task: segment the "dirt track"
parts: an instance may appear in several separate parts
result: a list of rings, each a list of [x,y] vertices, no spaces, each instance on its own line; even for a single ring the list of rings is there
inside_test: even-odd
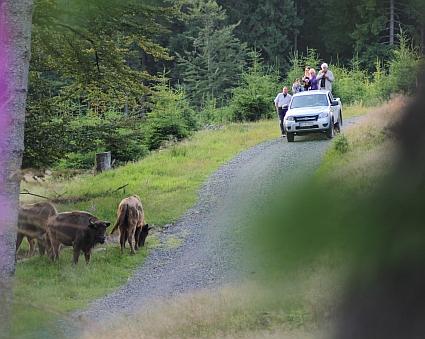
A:
[[[285,185],[300,176],[312,174],[319,165],[325,151],[332,143],[322,135],[311,135],[297,138],[294,143],[288,143],[286,139],[278,138],[258,145],[240,154],[224,165],[205,182],[199,193],[198,203],[192,208],[175,224],[164,230],[159,237],[164,244],[170,238],[182,243],[179,247],[170,249],[158,248],[152,250],[148,258],[126,285],[107,296],[92,303],[89,310],[74,312],[75,319],[87,319],[89,323],[106,324],[118,315],[129,315],[136,310],[148,308],[154,301],[166,299],[176,295],[202,289],[214,289],[227,284],[234,284],[249,277],[248,268],[242,269],[238,259],[238,252],[244,245],[235,234],[261,206],[262,198],[278,186],[285,190]],[[61,322],[60,327],[65,336],[76,337],[79,331],[84,329],[86,322]]]

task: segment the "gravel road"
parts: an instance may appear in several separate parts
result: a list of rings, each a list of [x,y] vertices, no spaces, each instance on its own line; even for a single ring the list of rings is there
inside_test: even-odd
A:
[[[238,258],[237,252],[244,246],[236,232],[261,206],[262,198],[278,186],[285,190],[285,185],[293,180],[299,175],[310,175],[318,167],[325,151],[332,143],[322,135],[310,135],[302,137],[296,137],[295,142],[289,144],[285,138],[278,138],[258,145],[237,155],[230,161],[222,166],[206,180],[200,190],[197,204],[192,208],[177,222],[159,234],[160,243],[166,243],[167,239],[181,239],[181,245],[176,248],[161,247],[152,249],[147,259],[127,283],[116,291],[92,303],[88,310],[75,312],[73,315],[80,319],[88,319],[92,322],[105,324],[117,314],[130,314],[140,308],[146,308],[156,300],[169,298],[179,294],[207,288],[214,289],[226,284],[233,284],[241,281],[249,275],[234,258]],[[76,337],[82,323],[76,322],[71,325],[67,323],[60,325],[66,336]]]

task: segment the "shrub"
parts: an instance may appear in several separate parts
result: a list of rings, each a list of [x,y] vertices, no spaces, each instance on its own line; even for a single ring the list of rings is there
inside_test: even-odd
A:
[[[174,138],[177,140],[181,140],[189,136],[190,132],[185,124],[182,120],[172,116],[166,116],[166,111],[161,113],[153,113],[148,119],[145,128],[146,132],[144,142],[149,150],[153,150],[159,148],[167,141]]]
[[[333,144],[334,149],[340,153],[343,154],[349,151],[349,145],[348,138],[343,134],[336,138],[336,139]]]
[[[148,153],[148,149],[144,143],[144,136],[141,126],[141,119],[134,117],[125,117],[114,114],[108,114],[104,116],[90,115],[83,117],[64,116],[59,118],[39,117],[27,120],[25,128],[25,150],[23,160],[23,167],[45,168],[49,167],[89,169],[93,167],[95,153],[101,151],[111,151],[112,157],[119,163],[140,159]]]
[[[265,99],[263,95],[258,95],[254,96],[242,94],[235,98],[233,102],[232,113],[232,120],[238,122],[247,121],[252,122],[260,120],[262,118],[270,118],[271,116],[270,102]]]
[[[246,73],[242,74],[242,81],[241,85],[233,90],[233,97],[231,103],[232,120],[237,122],[246,121],[257,121],[263,118],[270,118],[274,109],[273,101],[279,88],[278,74],[271,69],[266,69],[261,60],[259,52],[255,50],[250,53],[251,64]]]

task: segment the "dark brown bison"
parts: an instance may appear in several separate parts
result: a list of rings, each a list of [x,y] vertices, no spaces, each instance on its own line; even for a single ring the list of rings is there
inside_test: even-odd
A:
[[[89,263],[90,257],[92,250],[97,243],[104,244],[106,237],[106,229],[111,223],[101,220],[90,213],[79,211],[68,212],[60,213],[48,219],[46,225],[47,241],[47,247],[49,248],[50,256],[52,261],[59,259],[59,248],[61,244],[68,246],[73,246],[73,263],[77,264],[81,250],[85,255],[86,263]]]
[[[58,213],[55,207],[51,203],[45,202],[36,203],[22,206],[19,208],[17,237],[16,242],[16,253],[20,246],[24,237],[28,240],[29,246],[28,256],[34,255],[34,243],[36,238],[38,245],[40,254],[45,254],[45,245],[43,236],[46,231],[46,222],[50,217],[55,215]]]
[[[119,227],[120,231],[120,240],[121,250],[123,253],[125,246],[125,242],[128,240],[131,249],[130,254],[135,254],[135,249],[137,250],[140,246],[144,246],[145,241],[149,231],[152,227],[145,223],[142,204],[139,196],[133,194],[133,196],[123,199],[119,205],[118,210],[118,216],[113,228],[110,233],[111,236]],[[133,238],[135,242],[133,247]]]

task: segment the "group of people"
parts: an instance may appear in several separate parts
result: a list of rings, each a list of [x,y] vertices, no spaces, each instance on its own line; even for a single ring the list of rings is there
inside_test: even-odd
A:
[[[311,90],[317,90],[319,89],[332,91],[332,82],[334,81],[334,77],[332,72],[328,70],[328,66],[325,62],[321,65],[321,69],[317,75],[315,70],[310,67],[306,67],[304,75],[302,78],[302,85],[299,78],[295,79],[295,81],[292,87],[292,94],[295,94],[299,92]],[[283,121],[287,111],[290,102],[292,97],[288,92],[288,88],[283,86],[283,91],[277,95],[274,101],[277,111],[279,119],[279,125],[282,133],[282,137],[286,137]]]
[[[292,87],[292,94],[294,94],[302,91],[322,89],[332,91],[332,82],[334,81],[334,77],[332,72],[328,70],[328,66],[325,62],[321,65],[321,69],[317,75],[315,69],[306,66],[304,75],[302,78],[302,84],[299,78],[295,79],[295,81]]]

